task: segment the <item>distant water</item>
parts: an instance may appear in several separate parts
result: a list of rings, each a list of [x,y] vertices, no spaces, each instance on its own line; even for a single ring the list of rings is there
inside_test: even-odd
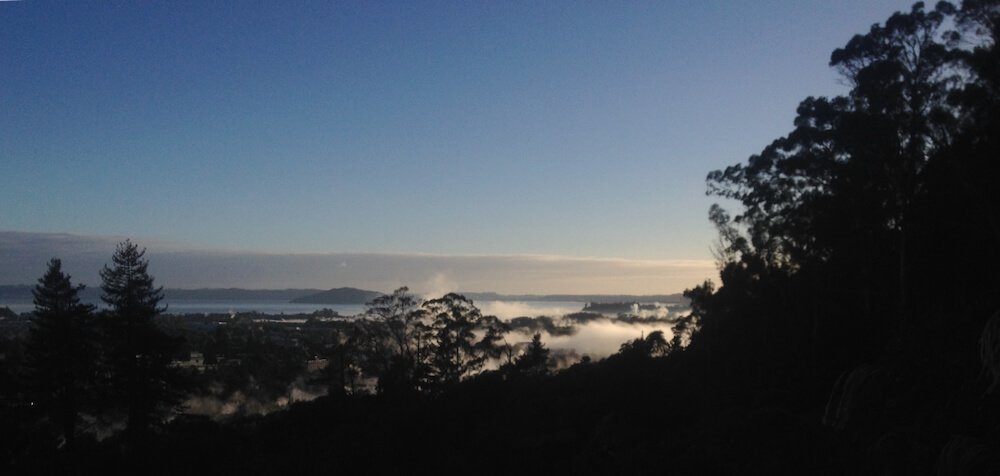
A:
[[[309,304],[270,300],[166,300],[168,314],[222,314],[252,312],[277,315],[309,314],[322,309],[330,309],[343,316],[353,316],[361,313],[366,309],[363,305]],[[476,304],[484,314],[493,315],[505,319],[523,316],[558,316],[582,310],[586,303],[581,302],[505,301],[477,301]],[[0,307],[7,306],[17,313],[30,312],[35,308],[31,301],[0,300]]]
[[[180,300],[167,302],[168,308],[166,313],[177,314],[203,314],[256,312],[276,315],[309,314],[322,309],[330,309],[344,316],[350,316],[358,314],[364,311],[365,305],[310,304],[268,300],[250,300],[238,301],[216,300]]]
[[[11,300],[0,300],[0,307],[8,307],[13,311],[17,313],[29,312],[34,310],[34,306],[31,301]]]
[[[358,314],[364,311],[365,305],[303,304],[272,300],[167,300],[163,301],[167,306],[167,314],[220,314],[255,312],[278,315],[309,314],[322,309],[331,309],[341,315],[348,316]],[[34,304],[29,301],[12,301],[0,300],[0,307],[6,306],[18,313],[34,311]],[[90,303],[103,308],[103,303]]]

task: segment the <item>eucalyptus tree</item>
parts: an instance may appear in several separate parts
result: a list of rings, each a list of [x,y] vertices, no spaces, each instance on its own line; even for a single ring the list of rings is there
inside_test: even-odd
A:
[[[712,346],[770,355],[765,362],[796,354],[801,362],[837,362],[878,351],[890,337],[944,324],[942,315],[961,320],[939,295],[943,292],[965,296],[964,303],[979,303],[967,314],[980,316],[995,303],[997,281],[989,264],[1000,258],[1000,194],[996,190],[1000,107],[997,38],[1000,21],[1000,3],[995,0],[966,0],[960,8],[943,1],[929,8],[921,2],[854,37],[831,54],[830,63],[851,90],[838,97],[809,97],[799,104],[793,129],[744,162],[708,174],[708,193],[738,204],[733,214],[717,205],[710,210],[710,219],[718,229],[721,288],[701,287],[692,290],[701,327],[726,343]]]
[[[420,299],[410,293],[408,288],[403,286],[388,294],[380,296],[367,303],[364,315],[366,320],[364,345],[367,347],[368,367],[379,379],[379,390],[384,393],[404,393],[418,389],[426,376],[429,356],[429,331]]]
[[[425,302],[423,306],[429,319],[432,333],[431,374],[432,379],[436,384],[444,386],[451,385],[480,370],[489,359],[499,359],[503,351],[503,347],[500,343],[508,327],[494,316],[484,315],[467,297],[454,293],[449,293],[443,297]]]
[[[928,164],[950,147],[957,131],[959,110],[949,101],[962,79],[946,40],[946,27],[958,10],[946,1],[929,10],[917,2],[909,12],[893,14],[883,25],[877,24],[832,53],[830,63],[852,87],[848,95],[832,98],[808,98],[800,104],[794,130],[745,162],[708,174],[709,193],[739,202],[743,209],[732,218],[723,210],[714,206],[710,217],[719,229],[723,260],[776,273],[793,274],[807,267],[835,267],[839,272],[852,273],[865,296],[895,294],[897,316],[907,311],[912,219],[926,189]],[[886,288],[884,270],[891,268],[895,274],[893,289]],[[885,261],[887,256],[896,256],[895,263]]]

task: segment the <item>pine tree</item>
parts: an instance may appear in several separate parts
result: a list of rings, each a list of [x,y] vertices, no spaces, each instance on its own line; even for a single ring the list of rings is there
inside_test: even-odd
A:
[[[545,346],[541,339],[541,333],[535,333],[531,342],[524,353],[517,358],[514,365],[517,370],[524,373],[532,375],[544,375],[548,373],[548,363],[550,351]]]
[[[127,240],[118,245],[110,266],[105,266],[101,272],[103,293],[102,300],[110,307],[104,318],[106,345],[105,357],[111,401],[115,407],[126,411],[127,437],[133,441],[147,432],[165,412],[173,408],[180,400],[178,371],[170,365],[174,353],[180,345],[180,340],[166,334],[156,326],[155,318],[167,309],[160,305],[163,298],[162,288],[155,286],[153,278],[147,273],[148,261],[144,258],[145,250]]]
[[[97,355],[96,334],[93,324],[93,314],[94,306],[81,303],[77,294],[84,286],[73,286],[68,275],[62,273],[60,260],[54,258],[49,262],[47,271],[33,290],[35,309],[26,350],[31,398],[61,431],[68,448],[72,449],[81,410],[87,403],[95,384]]]

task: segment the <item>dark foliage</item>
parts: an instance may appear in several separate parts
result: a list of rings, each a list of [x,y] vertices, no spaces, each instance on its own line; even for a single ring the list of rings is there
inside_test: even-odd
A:
[[[687,351],[726,381],[750,389],[795,388],[803,402],[818,406],[825,401],[825,422],[869,457],[863,472],[918,474],[976,451],[996,468],[995,396],[984,392],[977,349],[988,318],[1000,308],[1000,282],[995,271],[1000,235],[996,234],[998,163],[998,26],[1000,3],[964,2],[960,9],[942,1],[929,10],[920,2],[833,52],[830,62],[854,88],[843,98],[809,98],[800,105],[794,130],[742,164],[708,174],[709,192],[741,203],[742,211],[734,216],[715,206],[709,216],[719,229],[720,288],[704,285],[689,291],[698,328]],[[947,440],[953,434],[962,436],[961,444]],[[942,475],[958,469],[939,467]]]
[[[67,447],[73,448],[80,421],[80,413],[86,408],[92,408],[95,402],[87,400],[93,393],[97,379],[98,338],[93,322],[94,307],[80,302],[78,293],[82,286],[72,286],[69,275],[63,274],[60,259],[51,259],[46,272],[33,290],[35,309],[25,351],[28,389],[28,406],[37,407],[58,430]]]
[[[134,439],[143,438],[150,428],[155,425],[180,401],[183,389],[179,374],[170,364],[181,343],[181,339],[167,334],[157,326],[155,318],[166,309],[159,305],[162,298],[161,288],[155,287],[153,278],[147,273],[148,261],[144,259],[145,250],[128,241],[119,244],[112,259],[112,266],[107,266],[101,271],[103,300],[110,308],[101,317],[104,333],[104,363],[106,370],[109,410],[120,410],[124,412],[128,435]]]
[[[545,375],[549,372],[549,350],[542,342],[540,333],[535,333],[530,343],[522,354],[515,359],[509,369],[521,374],[538,376]]]

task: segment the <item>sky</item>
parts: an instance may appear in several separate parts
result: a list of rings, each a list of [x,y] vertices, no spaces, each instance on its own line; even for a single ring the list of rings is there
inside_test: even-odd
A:
[[[663,2],[34,2],[0,2],[0,228],[9,247],[0,249],[0,285],[23,279],[21,249],[74,239],[110,256],[115,238],[130,237],[156,252],[154,244],[188,257],[184,268],[162,269],[172,287],[212,286],[203,277],[216,276],[217,286],[332,287],[358,280],[385,288],[402,279],[434,281],[436,275],[467,291],[654,293],[677,292],[715,274],[710,248],[715,235],[706,214],[714,199],[704,195],[707,172],[742,161],[791,129],[796,105],[809,95],[838,95],[846,90],[828,64],[830,51],[911,3],[892,1],[677,1]],[[391,259],[380,276],[297,272],[293,266],[249,279],[240,268],[194,257],[231,255],[259,267],[263,256],[305,257],[392,257],[415,274],[393,273]],[[700,269],[681,285],[676,270],[690,270],[695,262]],[[634,277],[622,263],[658,270]],[[32,256],[55,255],[65,249],[35,248]],[[497,262],[532,263],[506,272]],[[594,266],[568,268],[553,265],[585,262]]]

